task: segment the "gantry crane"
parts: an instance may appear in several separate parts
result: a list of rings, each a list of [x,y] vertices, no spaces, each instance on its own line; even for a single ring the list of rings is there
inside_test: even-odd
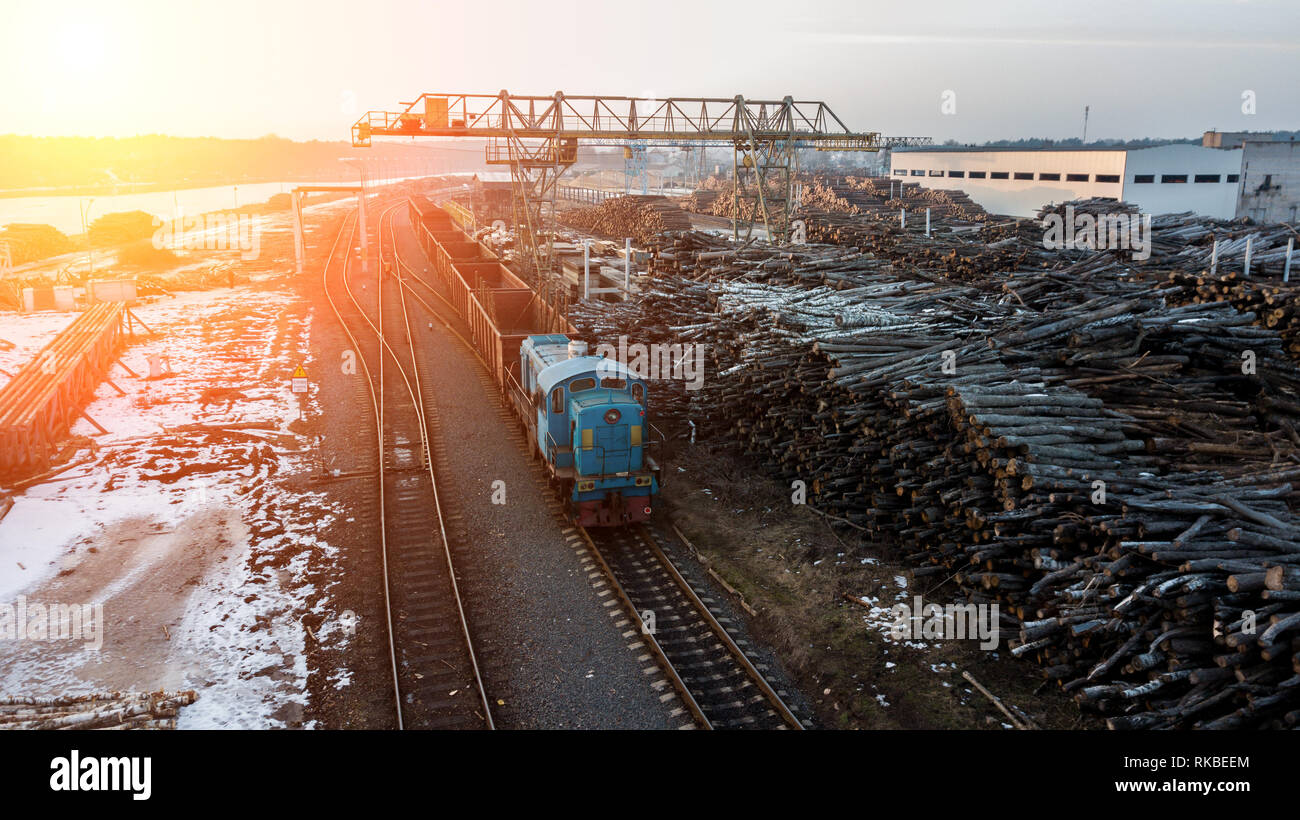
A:
[[[873,132],[851,132],[823,101],[749,100],[739,95],[732,98],[681,98],[653,99],[611,96],[569,96],[559,91],[550,96],[518,96],[504,90],[495,95],[423,93],[399,112],[368,111],[352,127],[353,147],[370,147],[373,136],[486,138],[485,162],[510,166],[519,257],[527,275],[545,278],[552,270],[549,245],[541,239],[541,205],[548,202],[553,210],[556,183],[565,170],[577,160],[578,140],[622,145],[667,143],[730,146],[734,151],[735,182],[733,189],[735,212],[754,214],[773,243],[788,241],[793,207],[797,149],[807,147],[823,151],[876,151],[901,142]],[[908,144],[923,144],[923,138],[904,138]],[[739,231],[733,217],[733,234]]]

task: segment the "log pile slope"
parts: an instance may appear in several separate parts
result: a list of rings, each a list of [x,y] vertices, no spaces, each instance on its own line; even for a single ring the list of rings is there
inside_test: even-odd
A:
[[[667,197],[628,195],[604,200],[600,205],[570,210],[565,213],[565,221],[573,228],[617,239],[631,236],[637,243],[647,243],[658,235],[670,232],[691,230],[690,217]]]
[[[1192,299],[1166,275],[1139,276],[1113,252],[1047,252],[1040,227],[1003,228],[1005,247],[991,250],[978,234],[938,254],[917,255],[901,231],[886,232],[877,252],[837,245],[735,246],[705,234],[683,233],[658,241],[646,290],[636,302],[579,304],[571,317],[591,342],[704,343],[712,363],[701,390],[688,392],[679,381],[655,383],[651,404],[669,423],[691,421],[699,434],[730,437],[775,479],[807,482],[810,504],[906,557],[918,575],[955,586],[971,603],[997,604],[1014,655],[1036,659],[1044,677],[1116,728],[1256,728],[1300,725],[1300,375],[1285,337],[1241,303]],[[1152,263],[1189,256],[1187,241]],[[950,251],[980,263],[943,264]]]

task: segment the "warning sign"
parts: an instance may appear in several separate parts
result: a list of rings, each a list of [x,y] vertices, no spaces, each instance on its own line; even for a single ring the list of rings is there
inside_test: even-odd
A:
[[[309,390],[307,374],[303,367],[299,365],[292,374],[291,385],[292,392],[296,394],[303,393],[307,393]]]

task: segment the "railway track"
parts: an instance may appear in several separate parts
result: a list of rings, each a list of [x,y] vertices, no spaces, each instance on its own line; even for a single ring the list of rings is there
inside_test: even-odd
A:
[[[357,279],[352,270],[352,245],[356,236],[356,221],[350,217],[341,228],[322,273],[326,297],[357,354],[358,374],[364,376],[373,412],[380,514],[380,544],[397,728],[458,729],[495,728],[457,580],[457,573],[434,468],[436,416],[424,397],[424,371],[412,337],[405,290],[380,276]],[[380,268],[385,260],[384,226],[397,204],[380,213]],[[347,233],[346,252],[339,255],[339,240]]]
[[[727,615],[718,616],[709,608],[709,597],[700,595],[663,550],[655,527],[639,525],[625,529],[578,530],[633,622],[643,623],[642,635],[661,669],[699,728],[709,729],[802,729],[807,728],[783,700],[781,694],[765,678],[759,664],[754,663],[726,629]],[[424,306],[488,369],[487,363],[464,335],[450,325],[444,314],[456,315],[452,305],[397,253],[394,268],[405,292]],[[411,282],[442,302],[442,311],[420,296]],[[495,385],[485,376],[485,389],[495,390]],[[653,631],[649,631],[646,619],[653,619]]]
[[[806,728],[725,627],[726,615],[716,616],[709,605],[710,599],[700,595],[663,550],[656,528],[642,524],[629,527],[580,531],[624,608],[642,625],[642,635],[669,681],[699,727],[707,729],[800,729]]]

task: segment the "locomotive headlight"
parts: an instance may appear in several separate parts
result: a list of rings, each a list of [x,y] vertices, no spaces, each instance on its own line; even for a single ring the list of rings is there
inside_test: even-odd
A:
[[[595,481],[578,481],[577,488],[579,492],[591,491],[595,489]]]
[[[650,476],[637,476],[635,479],[635,486],[650,486],[652,480]]]

